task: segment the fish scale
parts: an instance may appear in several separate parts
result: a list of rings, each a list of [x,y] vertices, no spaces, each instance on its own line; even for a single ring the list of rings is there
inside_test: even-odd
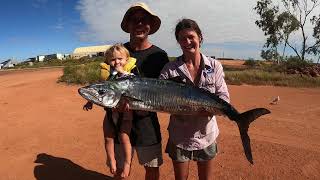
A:
[[[130,88],[130,84],[127,90],[124,94],[124,96],[135,97],[133,98],[138,99],[149,100],[136,102],[132,105],[139,107],[132,107],[133,109],[137,109],[140,107],[144,107],[144,105],[152,106],[152,109],[144,109],[151,111],[157,111],[161,110],[166,112],[168,111],[172,113],[183,114],[194,114],[194,112],[200,111],[207,110],[211,112],[215,112],[219,111],[216,107],[216,103],[209,98],[207,94],[203,95],[193,93],[196,88],[189,86],[185,86],[184,84],[180,84],[168,81],[161,81],[161,84],[158,80],[148,79],[147,82],[142,81],[135,81],[131,82],[132,86]]]

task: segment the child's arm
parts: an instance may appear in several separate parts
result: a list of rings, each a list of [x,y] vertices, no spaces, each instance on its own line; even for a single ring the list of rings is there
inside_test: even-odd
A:
[[[83,106],[83,110],[86,110],[87,111],[92,109],[93,103],[89,101]]]
[[[118,66],[116,68],[115,66],[115,70],[121,75],[119,76],[123,75],[127,75],[130,73],[124,70],[126,69],[122,68],[124,67]]]

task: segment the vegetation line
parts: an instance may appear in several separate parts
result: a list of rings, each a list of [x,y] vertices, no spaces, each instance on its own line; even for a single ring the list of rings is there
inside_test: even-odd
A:
[[[243,65],[234,66],[222,63],[224,67],[226,77],[225,77],[227,84],[239,85],[243,84],[258,85],[283,86],[290,87],[320,87],[320,65],[311,63],[307,61],[302,61],[293,57],[289,57],[287,60],[276,63],[272,61],[262,61],[250,59],[245,61]],[[63,75],[59,78],[58,82],[64,82],[68,84],[88,84],[100,81],[100,63],[103,62],[103,57],[98,57],[96,58],[84,58],[76,60],[60,61],[62,60],[51,60],[47,62],[37,62],[31,68],[27,64],[25,65],[16,66],[15,69],[30,69],[30,70],[38,68],[59,68],[63,67]],[[175,60],[175,57],[170,57],[170,60]],[[232,64],[232,60],[230,60],[231,64]]]

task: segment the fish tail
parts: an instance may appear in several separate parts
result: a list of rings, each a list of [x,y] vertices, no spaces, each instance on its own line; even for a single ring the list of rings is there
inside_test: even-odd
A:
[[[259,117],[263,115],[271,113],[268,109],[262,108],[255,108],[257,109],[253,109],[240,114],[239,115],[236,119],[237,124],[239,129],[242,143],[247,160],[252,164],[253,164],[253,159],[252,155],[250,142],[250,138],[248,134],[248,131],[250,123],[257,119]]]

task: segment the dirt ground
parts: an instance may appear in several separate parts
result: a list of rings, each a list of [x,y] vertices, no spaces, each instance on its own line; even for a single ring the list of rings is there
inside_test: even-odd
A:
[[[93,180],[108,179],[111,175],[105,165],[105,155],[103,143],[102,121],[103,117],[103,109],[95,106],[93,110],[88,112],[82,110],[82,106],[85,102],[77,93],[78,86],[71,86],[55,82],[62,73],[62,69],[51,69],[20,71],[0,72],[0,179],[7,180]],[[320,179],[320,89],[290,88],[263,86],[244,86],[229,86],[232,103],[240,112],[257,107],[264,107],[270,109],[272,114],[261,117],[251,125],[249,133],[251,140],[255,165],[250,165],[246,160],[242,148],[238,131],[235,124],[224,118],[219,117],[218,122],[220,133],[218,140],[219,153],[215,160],[215,164],[213,178],[218,179]],[[171,162],[168,156],[164,153],[164,164],[160,167],[161,179],[167,180],[174,179]],[[130,179],[138,180],[143,179],[144,171],[143,167],[139,166],[135,156],[133,163]],[[159,113],[163,140],[163,149],[168,137],[166,129],[168,124],[168,114]],[[189,179],[197,179],[197,172],[195,163],[191,164]],[[269,102],[276,96],[280,96],[279,104],[270,106]]]
[[[242,65],[246,62],[243,60],[218,60],[224,65],[231,66],[244,67],[244,65]]]

